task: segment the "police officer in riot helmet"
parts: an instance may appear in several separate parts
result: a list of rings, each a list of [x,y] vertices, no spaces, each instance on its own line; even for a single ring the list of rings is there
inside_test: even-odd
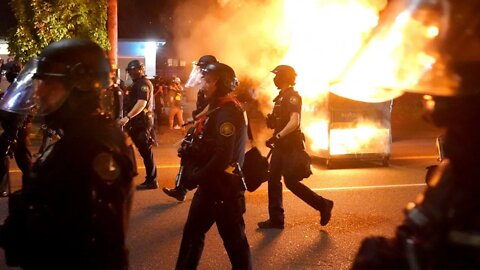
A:
[[[202,69],[205,69],[207,65],[218,62],[216,58],[212,55],[202,55],[197,62],[195,67],[186,83],[186,87],[192,87],[196,86],[201,83],[201,75]],[[175,188],[169,188],[165,187],[162,189],[167,195],[176,199],[179,201],[184,201],[187,193],[187,189],[182,185],[181,181],[176,181],[176,185]],[[203,111],[208,104],[208,101],[205,95],[205,86],[202,86],[199,90],[197,94],[196,109],[192,112],[192,116],[195,120],[199,114]],[[190,139],[191,132],[187,132],[187,134],[184,140],[185,141]]]
[[[232,92],[238,84],[233,69],[227,65],[218,62],[207,65],[204,70],[205,90],[206,97],[209,102],[208,109],[209,113],[202,116],[194,132],[196,137],[193,156],[197,157],[195,164],[196,168],[192,169],[187,177],[186,187],[192,187],[199,186],[193,197],[183,234],[179,255],[177,260],[176,269],[195,269],[199,262],[203,248],[205,235],[215,222],[216,224],[228,255],[233,269],[252,269],[252,264],[249,246],[245,232],[245,227],[243,215],[245,211],[244,184],[240,169],[243,163],[247,133],[246,124],[243,111],[240,104]]]
[[[275,74],[274,83],[280,92],[274,100],[274,108],[272,113],[267,116],[267,126],[274,131],[272,137],[266,142],[267,146],[272,148],[272,155],[270,165],[270,176],[268,180],[269,210],[269,219],[258,223],[259,229],[269,229],[271,228],[284,229],[284,214],[281,177],[284,177],[285,185],[296,195],[312,207],[320,212],[320,223],[323,227],[330,221],[333,205],[333,201],[321,197],[306,186],[300,182],[305,176],[298,171],[288,169],[292,167],[290,163],[293,155],[304,149],[304,136],[300,129],[302,99],[298,92],[294,90],[295,81],[297,75],[295,71],[291,66],[285,65],[279,65],[271,72]]]
[[[480,115],[478,111],[480,104],[480,78],[478,74],[480,67],[480,23],[478,19],[480,12],[480,2],[475,0],[457,1],[420,1],[420,12],[434,14],[443,13],[439,16],[446,25],[440,24],[440,32],[437,45],[439,49],[440,61],[444,63],[447,73],[431,81],[431,87],[423,87],[416,93],[432,95],[434,103],[428,102],[429,117],[436,126],[445,128],[445,158],[433,174],[425,191],[417,197],[416,201],[407,205],[404,220],[397,228],[395,237],[387,238],[379,236],[367,238],[363,241],[351,269],[480,269],[480,181],[480,125]],[[415,17],[416,10],[410,10]]]
[[[133,60],[128,63],[126,70],[133,81],[133,84],[129,86],[124,96],[124,117],[118,120],[119,125],[123,126],[133,141],[143,159],[146,171],[146,177],[144,182],[137,186],[137,189],[158,189],[157,176],[157,170],[154,161],[152,147],[155,142],[152,136],[154,119],[153,118],[153,84],[146,78],[143,64],[137,60]]]
[[[107,117],[100,106],[101,91],[109,86],[109,63],[100,47],[91,41],[83,39],[65,39],[48,45],[37,58],[32,58],[18,76],[16,86],[10,89],[0,103],[0,109],[16,113],[21,113],[35,108],[39,115],[44,115],[49,126],[62,129],[64,134],[58,142],[48,147],[35,163],[27,186],[11,195],[9,202],[9,214],[0,231],[0,244],[5,251],[6,263],[11,266],[19,266],[26,269],[128,269],[128,252],[126,246],[126,234],[133,192],[133,177],[137,174],[132,146],[127,143],[127,138],[113,119]]]

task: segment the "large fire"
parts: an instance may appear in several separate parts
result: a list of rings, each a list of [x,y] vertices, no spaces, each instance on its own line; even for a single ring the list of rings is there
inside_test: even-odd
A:
[[[387,1],[361,0],[304,0],[300,1],[284,0],[284,29],[289,37],[289,50],[282,62],[293,66],[298,74],[296,89],[302,94],[305,107],[309,108],[310,113],[315,113],[314,117],[304,117],[303,129],[307,135],[311,151],[328,150],[330,156],[343,154],[370,153],[390,153],[390,126],[371,122],[367,119],[358,118],[347,124],[334,125],[329,117],[329,112],[316,105],[325,102],[328,91],[347,98],[367,102],[382,102],[399,96],[403,90],[414,87],[436,61],[436,55],[427,53],[432,41],[439,33],[439,26],[431,22],[427,23],[412,16],[413,12],[417,7],[413,4],[406,7],[406,11],[388,14],[389,18],[380,18],[379,13],[385,6]],[[378,27],[379,22],[385,23],[385,27]]]
[[[269,71],[279,64],[292,65],[298,73],[296,89],[301,93],[303,100],[302,128],[308,137],[307,141],[311,149],[329,151],[329,155],[344,153],[358,154],[379,151],[377,146],[372,146],[371,141],[375,140],[389,143],[390,133],[389,119],[379,123],[360,113],[356,119],[348,112],[332,112],[328,101],[331,93],[359,101],[380,103],[397,97],[406,89],[418,89],[429,85],[443,71],[432,46],[443,33],[442,8],[422,8],[421,4],[432,4],[436,1],[410,0],[217,0],[216,5],[210,5],[194,0],[181,1],[176,11],[177,25],[177,51],[187,54],[189,59],[197,59],[199,55],[213,54],[223,62],[231,65],[239,76],[242,86],[242,78],[246,77],[259,84],[252,87],[259,91],[260,103],[267,101],[261,109],[266,113],[273,97],[277,94]],[[342,119],[341,124],[330,121]],[[383,150],[389,154],[388,144]]]

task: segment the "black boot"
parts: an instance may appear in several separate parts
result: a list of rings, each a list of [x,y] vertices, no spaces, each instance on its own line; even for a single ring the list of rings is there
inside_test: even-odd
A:
[[[331,218],[331,214],[333,206],[334,206],[334,202],[330,200],[326,199],[324,199],[324,201],[322,209],[320,211],[320,225],[322,226],[326,226],[329,222]]]
[[[139,190],[156,189],[158,188],[158,184],[156,180],[145,180],[144,182],[138,185],[137,185],[136,189]]]
[[[284,229],[284,223],[282,222],[272,222],[270,219],[265,221],[259,222],[257,224],[259,229]]]
[[[172,189],[164,187],[163,189],[162,189],[165,194],[176,199],[181,202],[182,202],[185,200],[187,191],[186,189],[180,186]]]

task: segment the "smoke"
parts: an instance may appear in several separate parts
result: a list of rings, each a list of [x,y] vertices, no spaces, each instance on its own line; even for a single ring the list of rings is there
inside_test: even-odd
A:
[[[174,13],[174,32],[175,39],[173,43],[178,54],[184,59],[195,61],[202,55],[211,54],[217,57],[221,61],[233,67],[242,84],[242,78],[249,78],[249,84],[261,92],[272,91],[272,76],[270,71],[281,62],[288,48],[287,40],[283,26],[283,1],[273,0],[230,0],[206,1],[188,0],[178,5]],[[259,93],[260,97],[266,93]],[[266,94],[271,97],[271,92]]]

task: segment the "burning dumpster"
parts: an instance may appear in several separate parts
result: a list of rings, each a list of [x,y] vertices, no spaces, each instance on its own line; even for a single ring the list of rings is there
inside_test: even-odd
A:
[[[370,160],[381,161],[384,166],[388,166],[391,150],[391,121],[392,101],[373,103],[362,102],[345,98],[329,92],[322,103],[320,110],[326,113],[324,120],[318,121],[312,121],[305,129],[307,137],[307,148],[312,155],[326,159],[327,168],[331,167],[334,160]]]

